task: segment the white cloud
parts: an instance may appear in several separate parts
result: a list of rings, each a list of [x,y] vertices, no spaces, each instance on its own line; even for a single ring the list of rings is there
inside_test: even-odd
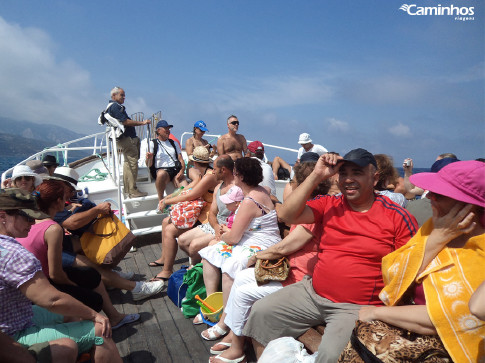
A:
[[[329,124],[329,129],[332,130],[343,132],[344,132],[348,131],[350,127],[349,126],[348,122],[347,122],[333,118],[328,118],[327,121]]]
[[[221,112],[231,112],[234,110],[257,110],[291,106],[305,105],[321,103],[327,101],[333,94],[332,87],[322,80],[317,77],[305,77],[292,76],[288,77],[273,77],[265,79],[254,80],[248,79],[238,82],[233,82],[230,93],[225,89],[211,92],[210,96]]]
[[[55,53],[56,49],[55,45],[47,33],[37,28],[23,28],[16,24],[8,23],[0,16],[0,85],[0,108],[2,112],[2,116],[18,120],[27,120],[35,122],[50,123],[70,128],[76,131],[86,133],[99,130],[96,124],[96,118],[99,113],[99,100],[107,97],[95,93],[90,77],[90,73],[74,61],[68,58],[58,59]]]
[[[389,133],[390,133],[395,136],[402,137],[407,137],[411,136],[411,131],[409,127],[401,123],[398,123],[398,124],[392,127],[388,128]]]

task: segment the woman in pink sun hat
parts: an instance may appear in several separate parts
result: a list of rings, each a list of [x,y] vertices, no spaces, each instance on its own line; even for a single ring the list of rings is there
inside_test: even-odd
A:
[[[459,161],[443,167],[438,173],[421,173],[411,176],[411,183],[429,191],[427,196],[431,201],[433,215],[407,244],[383,258],[382,263],[383,276],[386,285],[380,294],[380,299],[388,306],[380,307],[365,307],[360,310],[359,319],[365,321],[379,320],[391,325],[420,334],[438,336],[447,352],[455,362],[475,362],[484,360],[483,339],[485,335],[485,323],[470,312],[469,303],[471,296],[485,279],[485,163],[478,161]],[[410,292],[413,299],[413,305],[405,298]]]

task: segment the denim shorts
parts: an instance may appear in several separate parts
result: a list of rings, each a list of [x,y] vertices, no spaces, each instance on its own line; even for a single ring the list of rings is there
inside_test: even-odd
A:
[[[63,251],[62,254],[62,267],[72,267],[75,261],[76,255],[76,253],[67,251]]]

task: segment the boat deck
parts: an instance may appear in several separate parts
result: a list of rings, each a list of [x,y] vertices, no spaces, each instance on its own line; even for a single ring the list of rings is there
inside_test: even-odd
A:
[[[138,313],[142,316],[139,322],[124,326],[113,332],[113,337],[118,347],[121,356],[125,363],[173,362],[177,363],[192,362],[208,362],[211,355],[209,349],[216,342],[206,341],[200,336],[201,331],[207,328],[207,325],[192,325],[192,319],[186,319],[181,312],[168,297],[165,288],[158,296],[137,302],[132,301],[131,293],[114,289],[109,292],[113,302],[118,311],[126,313]],[[128,253],[124,259],[119,265],[123,270],[135,272],[135,279],[140,280],[149,279],[157,274],[161,269],[160,267],[149,267],[148,263],[157,259],[161,254],[160,234],[157,233],[138,237],[135,243],[138,251]],[[182,264],[188,265],[188,257],[184,252],[179,250],[174,270],[178,270]],[[251,349],[247,354],[248,362],[257,362]]]

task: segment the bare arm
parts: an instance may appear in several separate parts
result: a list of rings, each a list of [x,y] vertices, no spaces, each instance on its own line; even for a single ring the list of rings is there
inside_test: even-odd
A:
[[[224,155],[225,153],[224,144],[224,140],[222,135],[218,140],[217,143],[217,151],[218,155]]]
[[[128,119],[122,122],[123,126],[142,126],[150,123],[150,120],[139,121],[135,121],[130,119]]]
[[[312,210],[306,204],[314,188],[322,181],[329,178],[333,175],[337,173],[340,167],[341,163],[336,163],[343,157],[332,154],[323,154],[319,159],[312,173],[295,189],[288,195],[287,199],[285,199],[278,216],[281,220],[288,224],[309,224],[314,223],[314,216]]]
[[[88,210],[83,212],[76,213],[72,215],[64,221],[61,225],[65,228],[69,230],[74,230],[82,227],[86,225],[90,222],[100,214],[108,214],[111,212],[110,203],[104,202]]]
[[[437,331],[431,321],[425,305],[406,305],[404,306],[381,306],[383,307],[368,306],[364,307],[359,310],[359,320],[368,322],[374,320],[379,320],[395,326],[404,329],[425,335],[436,335]]]
[[[284,256],[287,256],[299,250],[307,243],[313,238],[313,234],[307,229],[301,225],[297,225],[295,229],[290,232],[290,234],[281,241],[276,244],[271,246],[264,250],[257,252],[255,256],[258,259],[268,259],[268,260],[280,258]]]
[[[192,137],[188,139],[187,140],[185,146],[187,156],[192,155],[193,153],[194,146],[193,142],[193,138]]]
[[[434,227],[427,240],[426,243],[424,256],[422,264],[418,272],[418,274],[424,271],[429,264],[447,244],[464,233],[469,233],[476,227],[476,223],[473,222],[474,214],[471,210],[473,206],[469,204],[464,206],[462,202],[456,202],[455,204],[446,215],[440,217],[437,210],[433,207],[433,223]]]
[[[485,281],[481,283],[481,284],[473,294],[469,302],[469,308],[472,314],[482,320],[485,320]]]
[[[242,139],[242,147],[243,145],[242,155],[245,156],[248,154],[247,143],[247,142],[244,136],[242,135],[240,135]]]
[[[27,349],[19,343],[15,341],[8,335],[0,331],[0,347],[2,347],[0,350],[0,362],[19,363],[37,363],[33,356],[29,353]]]
[[[404,161],[409,161],[410,163],[409,167],[405,162],[404,164],[403,162],[404,178],[404,187],[407,193],[410,193],[414,195],[422,195],[424,191],[423,189],[418,187],[411,183],[409,178],[412,174],[413,170],[413,163],[412,159],[409,158]]]
[[[163,200],[166,205],[174,204],[185,201],[190,201],[198,198],[203,196],[207,191],[214,188],[218,183],[215,175],[211,174],[206,174],[187,194],[179,195],[172,198],[166,198]]]
[[[221,239],[228,244],[233,245],[237,244],[240,240],[251,221],[256,217],[261,215],[261,210],[256,206],[254,202],[247,200],[243,200],[237,212],[237,215],[234,220],[232,227],[229,231],[222,234]]]
[[[215,232],[215,238],[220,241],[220,232],[219,230],[220,226],[217,219],[218,210],[217,199],[217,194],[221,187],[222,183],[219,183],[214,190],[212,203],[209,211],[208,220]]]
[[[42,272],[38,271],[33,278],[21,285],[19,289],[23,295],[36,304],[50,311],[61,315],[79,318],[83,320],[89,320],[102,325],[102,334],[107,337],[111,336],[111,328],[109,319],[91,309],[69,295],[61,292],[52,286]]]
[[[44,240],[48,247],[47,254],[49,269],[48,273],[51,280],[58,284],[75,285],[75,283],[70,280],[65,272],[62,267],[62,250],[63,234],[63,230],[61,226],[57,224],[51,226],[44,232]]]

